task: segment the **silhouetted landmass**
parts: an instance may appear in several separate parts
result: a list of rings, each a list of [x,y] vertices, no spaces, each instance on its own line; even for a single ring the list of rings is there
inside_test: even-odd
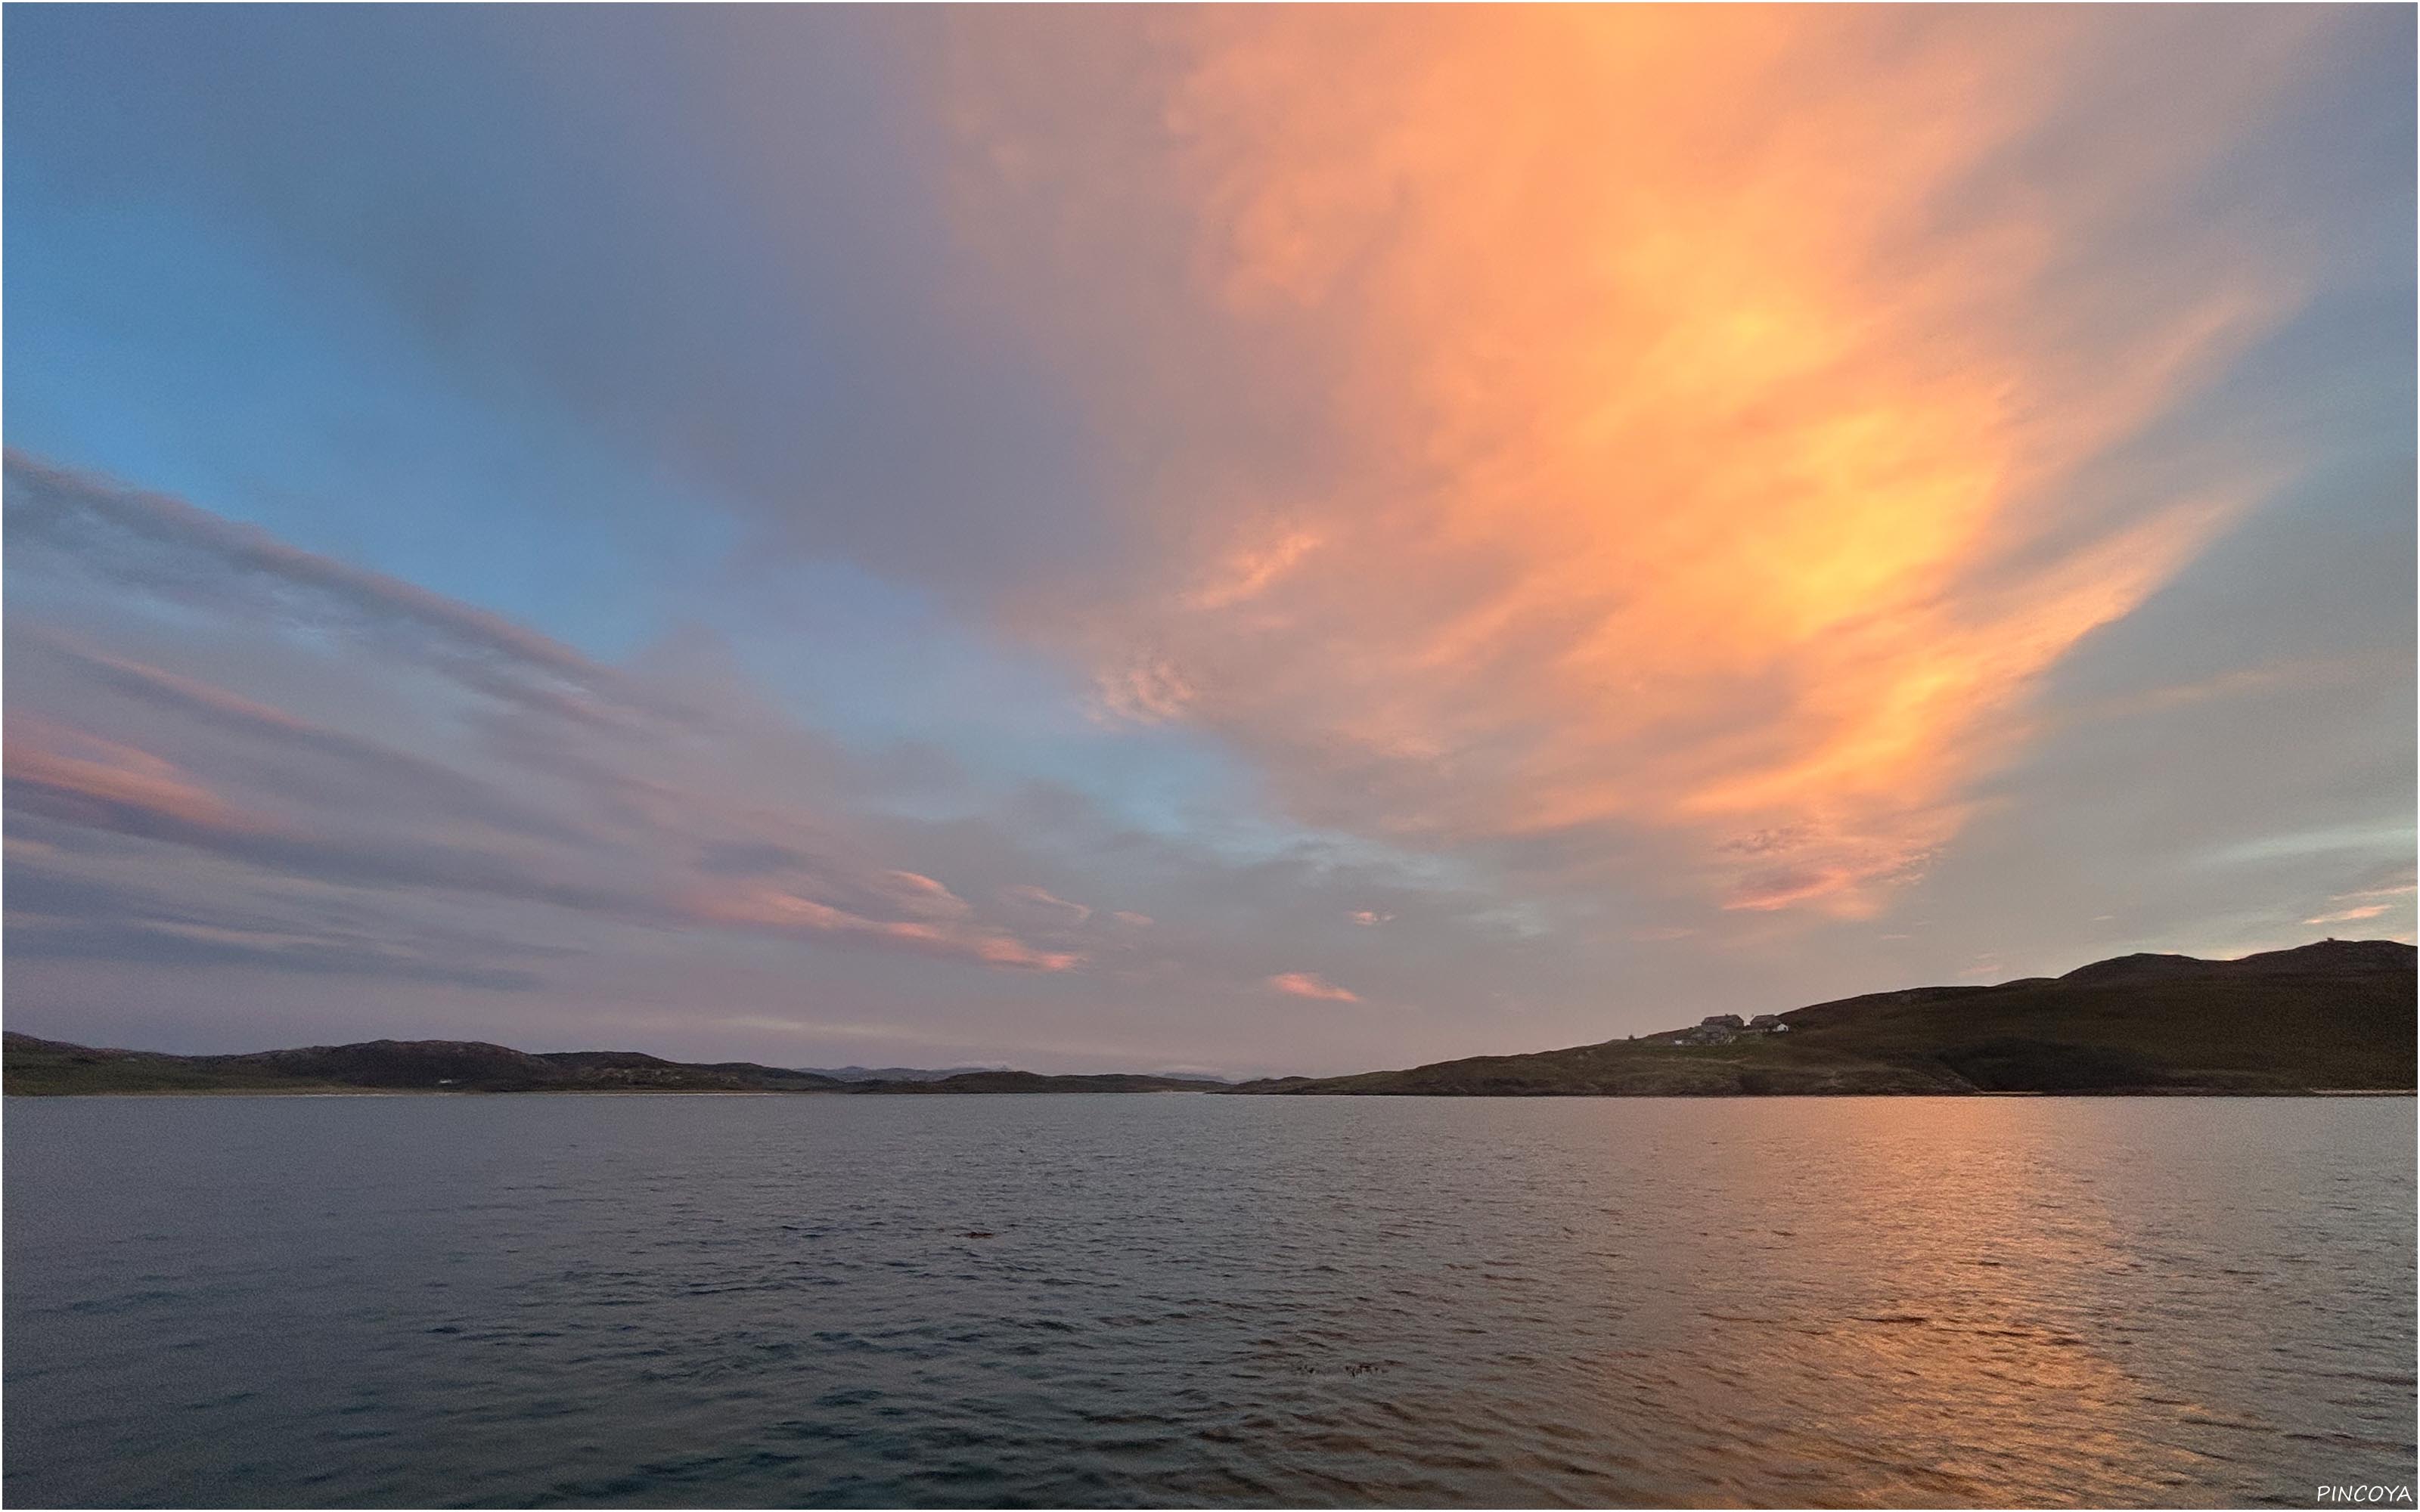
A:
[[[566,1090],[845,1091],[849,1085],[804,1072],[746,1063],[689,1064],[633,1052],[576,1052],[532,1054],[484,1042],[382,1041],[236,1055],[191,1056],[92,1048],[11,1033],[5,1035],[4,1084],[10,1094],[126,1092],[440,1090],[497,1092]]]
[[[1717,1026],[1535,1054],[1473,1057],[1392,1072],[1244,1083],[1233,1090],[1254,1094],[1473,1095],[1663,1095],[2412,1091],[2415,1084],[2415,949],[2395,941],[2332,941],[2228,962],[2147,953],[2097,963],[2055,979],[2027,979],[1993,986],[1930,987],[1859,996],[1779,1013],[1780,1032]]]
[[[954,1075],[1009,1069],[1004,1067],[966,1065],[934,1069],[897,1067],[873,1068],[852,1065],[839,1068],[811,1067],[798,1068],[808,1072],[845,1082],[936,1081]]]
[[[906,1094],[1085,1092],[1209,1091],[1225,1089],[1227,1084],[1206,1078],[1120,1073],[1076,1075],[1050,1075],[1016,1071],[987,1071],[951,1075],[939,1079],[857,1084],[861,1090]]]
[[[997,1069],[861,1080],[744,1062],[686,1064],[635,1052],[528,1053],[485,1042],[385,1041],[237,1055],[185,1056],[86,1047],[11,1033],[5,1035],[5,1088],[10,1094],[384,1090],[489,1092],[604,1091],[801,1092],[838,1095],[1203,1092],[1275,1095],[1681,1095],[2413,1091],[2415,949],[2394,941],[2329,942],[2224,962],[2148,953],[2097,963],[2057,978],[1876,994],[1805,1008],[1741,1026],[1736,1020],[1559,1051],[1461,1059],[1401,1071],[1326,1078],[1283,1077],[1232,1086],[1202,1077],[1133,1074],[1051,1075]]]
[[[800,1092],[848,1094],[1202,1091],[1224,1084],[1191,1078],[1140,1075],[1047,1076],[1014,1071],[979,1071],[916,1079],[846,1081],[815,1072],[741,1062],[684,1064],[640,1053],[601,1051],[533,1054],[484,1042],[385,1041],[225,1056],[187,1056],[85,1047],[8,1032],[5,1046],[5,1087],[9,1094],[181,1092],[442,1091],[485,1092],[610,1091]]]

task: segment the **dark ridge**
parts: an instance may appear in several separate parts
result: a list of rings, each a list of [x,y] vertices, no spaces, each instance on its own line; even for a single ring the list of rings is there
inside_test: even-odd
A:
[[[2395,941],[2330,941],[2226,962],[2144,953],[2094,964],[2055,979],[2029,978],[1991,986],[1938,986],[1867,995],[1781,1012],[1779,1033],[1724,1024],[1529,1055],[1482,1057],[1355,1076],[1266,1080],[1232,1088],[1242,1095],[1774,1095],[2013,1092],[2055,1093],[2278,1093],[2415,1090],[2415,948]]]
[[[2330,939],[2300,947],[2255,954],[2230,962],[2212,963],[2218,967],[2242,974],[2297,973],[2314,971],[2390,973],[2412,971],[2415,947],[2393,940],[2351,941]]]
[[[2095,964],[2056,978],[1869,994],[1741,1023],[1729,1015],[1695,1028],[1536,1054],[1482,1057],[1355,1076],[1271,1078],[1233,1086],[1202,1077],[1132,1074],[1055,1075],[991,1070],[863,1082],[745,1062],[688,1064],[629,1051],[528,1053],[480,1041],[389,1040],[238,1055],[181,1056],[83,1046],[10,1032],[5,1036],[5,1088],[9,1094],[323,1090],[813,1092],[882,1095],[1194,1091],[1261,1095],[1320,1093],[1462,1095],[1727,1095],[2020,1092],[2412,1092],[2414,1088],[2414,948],[2397,941],[2327,941],[2225,962],[2145,953]]]
[[[2055,980],[2073,982],[2088,982],[2155,977],[2169,977],[2206,972],[2217,964],[2192,957],[2173,954],[2138,953],[2084,965]]]
[[[540,1053],[535,1057],[553,1065],[569,1069],[625,1069],[659,1068],[675,1064],[660,1057],[635,1052],[584,1051]]]
[[[1020,1072],[977,1072],[949,1075],[934,1081],[850,1082],[810,1072],[742,1062],[692,1064],[625,1050],[532,1054],[484,1042],[382,1041],[236,1055],[191,1057],[86,1047],[10,1032],[5,1040],[5,1085],[10,1094],[134,1092],[401,1090],[481,1092],[662,1091],[871,1093],[1127,1092],[1213,1089],[1224,1084],[1193,1078],[1133,1075],[1045,1076]]]
[[[807,1072],[846,1082],[894,1081],[934,1081],[959,1074],[1008,1069],[995,1066],[955,1066],[937,1069],[898,1067],[873,1068],[852,1065],[837,1068],[813,1067],[798,1068]]]
[[[445,1085],[493,1087],[536,1087],[568,1079],[576,1073],[535,1056],[490,1043],[434,1041],[406,1041],[384,1040],[351,1045],[316,1046],[237,1056],[194,1057],[202,1064],[331,1084],[387,1089]]]
[[[1014,1071],[988,1071],[955,1074],[935,1080],[860,1083],[859,1089],[875,1094],[1007,1094],[1050,1092],[1131,1093],[1136,1092],[1223,1090],[1227,1085],[1202,1078],[1116,1073],[1085,1075],[1051,1075]]]

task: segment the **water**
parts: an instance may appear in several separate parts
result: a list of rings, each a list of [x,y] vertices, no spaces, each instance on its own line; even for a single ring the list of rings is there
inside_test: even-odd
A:
[[[6,1107],[5,1493],[8,1504],[1449,1504],[2311,1503],[2319,1484],[2412,1484],[2414,1473],[2414,1106],[2410,1100],[1273,1100],[1176,1096],[932,1098],[551,1096],[8,1100]]]

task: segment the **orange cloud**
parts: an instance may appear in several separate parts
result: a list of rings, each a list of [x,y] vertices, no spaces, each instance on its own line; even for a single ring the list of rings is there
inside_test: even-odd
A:
[[[1298,529],[1265,546],[1247,546],[1238,549],[1204,585],[1187,597],[1187,607],[1202,609],[1225,609],[1259,595],[1321,545],[1319,536]]]
[[[1071,23],[1024,15],[963,15],[953,92],[967,228],[1094,390],[1103,430],[1136,458],[1130,484],[1158,561],[1049,627],[1097,662],[1101,707],[1134,719],[1198,721],[1261,757],[1302,817],[1439,843],[1586,831],[1677,839],[1679,884],[1734,908],[1869,912],[1960,831],[1976,781],[2022,744],[2040,676],[2094,629],[2128,615],[2193,558],[2246,498],[2168,483],[2086,488],[2086,469],[2144,432],[2291,305],[2289,273],[2207,246],[2160,246],[2129,217],[2223,155],[2230,123],[2258,109],[2283,16],[2226,30],[2172,101],[2141,113],[2107,152],[2027,177],[2008,167],[2076,90],[2101,23],[2066,11],[1931,18],[1834,8],[1444,8],[1422,10],[1193,10]]]
[[[2317,925],[2361,920],[2378,917],[2388,911],[2388,904],[2368,904],[2347,908],[2337,912],[2321,914],[2304,920],[2306,924]]]
[[[2326,909],[2304,920],[2305,924],[2319,925],[2366,920],[2381,917],[2399,906],[2409,906],[2409,902],[2420,887],[2412,882],[2386,885],[2336,895],[2329,900],[2331,905],[2343,905]]]
[[[1304,972],[1292,972],[1269,976],[1265,984],[1274,991],[1285,995],[1317,1000],[1357,1003],[1362,1000],[1357,994],[1342,986],[1332,983],[1316,974]]]

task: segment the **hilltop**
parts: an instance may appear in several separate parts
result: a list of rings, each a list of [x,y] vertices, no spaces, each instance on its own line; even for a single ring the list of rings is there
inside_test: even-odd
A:
[[[2415,948],[2394,941],[2332,941],[2225,962],[2145,953],[2095,963],[2055,979],[2030,978],[1991,986],[1937,986],[1862,995],[1780,1012],[1781,1032],[1683,1029],[1542,1053],[1471,1057],[1403,1070],[1326,1078],[1294,1077],[1244,1084],[1236,1091],[1262,1095],[1663,1095],[2413,1091]]]

